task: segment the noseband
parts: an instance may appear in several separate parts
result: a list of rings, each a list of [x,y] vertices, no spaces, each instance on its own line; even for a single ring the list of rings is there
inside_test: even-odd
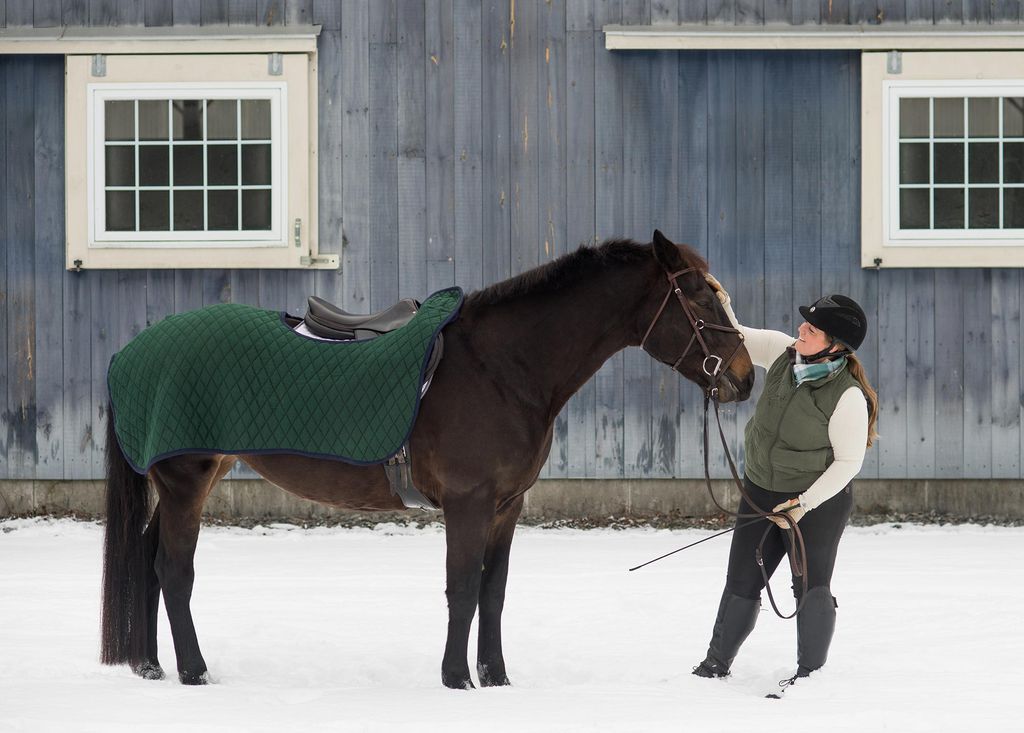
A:
[[[697,342],[703,352],[702,371],[709,377],[710,385],[706,394],[713,399],[717,398],[717,383],[719,376],[734,360],[743,344],[743,336],[736,328],[707,323],[702,319],[696,317],[692,307],[684,296],[677,280],[680,276],[697,271],[697,268],[691,267],[672,273],[666,273],[670,286],[659,308],[641,340],[640,346],[652,356],[645,346],[647,340],[664,311],[673,293],[682,308],[692,329],[692,335],[681,355],[671,366],[676,371],[682,373],[679,368],[694,343]],[[726,360],[711,352],[701,333],[707,329],[736,334],[740,337],[737,346]]]

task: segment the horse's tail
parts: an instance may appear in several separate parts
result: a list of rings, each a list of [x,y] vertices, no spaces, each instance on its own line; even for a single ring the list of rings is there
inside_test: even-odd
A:
[[[134,667],[144,661],[147,634],[146,593],[146,564],[143,536],[149,512],[149,491],[146,475],[137,473],[130,465],[122,452],[116,436],[113,415],[108,403],[108,421],[106,451],[106,528],[104,545],[101,644],[101,659],[104,664],[129,664]]]

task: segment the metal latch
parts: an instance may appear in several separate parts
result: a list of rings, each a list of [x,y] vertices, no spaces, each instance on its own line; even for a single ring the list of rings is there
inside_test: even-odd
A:
[[[106,77],[106,57],[102,54],[95,54],[92,58],[91,75],[95,77]]]
[[[890,51],[887,55],[887,73],[892,74],[902,74],[902,55],[900,51]]]
[[[318,267],[337,268],[339,264],[339,256],[334,253],[329,255],[305,256],[300,256],[300,265],[310,267]]]
[[[272,76],[279,76],[283,74],[283,58],[281,53],[272,53],[268,55],[268,74]]]
[[[297,249],[301,246],[301,218],[296,218],[294,222],[294,244]]]

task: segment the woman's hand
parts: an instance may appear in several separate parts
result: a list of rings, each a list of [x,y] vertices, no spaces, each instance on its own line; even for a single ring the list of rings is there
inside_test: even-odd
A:
[[[791,524],[781,517],[768,517],[768,519],[783,529],[789,529],[794,525],[799,522],[806,512],[800,504],[799,498],[793,498],[775,506],[772,511],[775,513],[785,513],[793,520]]]
[[[713,290],[723,306],[727,306],[732,301],[728,293],[717,279],[709,273],[705,273],[704,277]]]

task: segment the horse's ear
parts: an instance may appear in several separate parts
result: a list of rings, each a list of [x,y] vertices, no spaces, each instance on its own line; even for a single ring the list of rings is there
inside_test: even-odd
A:
[[[655,256],[658,261],[667,272],[677,272],[680,270],[685,269],[683,261],[676,244],[663,235],[659,230],[655,230],[653,237],[653,247]]]

